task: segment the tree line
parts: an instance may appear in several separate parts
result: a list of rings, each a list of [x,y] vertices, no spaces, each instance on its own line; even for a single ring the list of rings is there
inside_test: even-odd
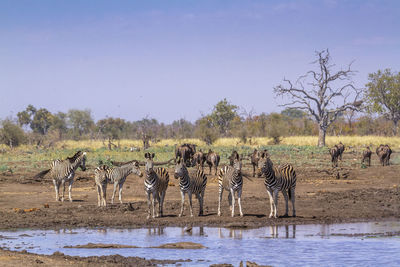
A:
[[[244,111],[226,99],[219,101],[209,114],[203,114],[194,123],[181,118],[167,125],[154,118],[146,118],[136,121],[128,121],[121,118],[106,117],[95,122],[90,110],[71,109],[67,112],[52,113],[45,108],[39,108],[29,105],[15,117],[2,120],[0,131],[0,142],[11,147],[26,143],[41,146],[51,146],[54,142],[71,139],[76,140],[94,139],[106,141],[110,150],[119,139],[142,139],[145,147],[149,145],[149,141],[155,143],[162,139],[198,138],[209,144],[222,137],[239,137],[243,143],[251,144],[251,137],[271,137],[274,143],[279,143],[282,136],[319,135],[318,146],[325,146],[325,135],[397,135],[400,118],[400,72],[394,72],[390,69],[380,70],[369,75],[369,82],[361,89],[357,88],[351,80],[355,73],[351,68],[351,64],[344,69],[334,71],[329,51],[316,52],[315,68],[309,71],[293,82],[285,78],[282,84],[275,87],[274,91],[277,96],[283,96],[286,101],[282,112],[254,114]]]

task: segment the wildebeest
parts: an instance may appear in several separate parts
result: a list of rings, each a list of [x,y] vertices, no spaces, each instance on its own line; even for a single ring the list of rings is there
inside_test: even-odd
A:
[[[385,145],[381,144],[376,150],[376,154],[377,154],[380,161],[383,167],[384,166],[388,166],[390,163],[390,157],[392,153],[392,151],[388,145],[387,144]]]
[[[366,161],[368,166],[371,166],[371,155],[372,153],[368,145],[364,151],[363,150],[363,155],[362,162],[360,163],[364,163]]]
[[[202,151],[201,149],[193,155],[192,163],[192,167],[196,166],[199,170],[201,168],[202,172],[204,169],[204,164],[206,160],[206,156]]]
[[[339,158],[341,162],[342,160],[342,155],[345,149],[345,146],[341,143],[343,142],[338,142],[340,143],[336,145],[338,149],[338,160]]]
[[[331,160],[332,164],[333,167],[337,167],[338,165],[339,151],[339,147],[336,145],[335,145],[331,148],[330,148],[329,152],[331,156]]]
[[[229,158],[230,164],[228,165],[233,166],[234,162],[235,159],[239,157],[239,155],[237,151],[236,150],[232,151],[232,152]]]
[[[206,161],[209,167],[209,174],[211,174],[211,170],[214,165],[215,171],[215,175],[217,175],[217,169],[219,164],[220,158],[220,156],[216,153],[209,149],[209,151],[206,156]]]
[[[185,164],[190,166],[192,164],[190,164],[194,155],[196,152],[196,145],[194,144],[188,144],[186,143],[181,145],[175,149],[175,160],[176,162],[179,158],[182,159],[185,163]]]
[[[253,167],[253,177],[255,177],[256,171],[257,165],[258,167],[258,162],[260,158],[262,153],[268,154],[266,149],[265,148],[262,152],[257,150],[258,149],[254,149],[253,153],[252,153],[248,156],[250,156],[251,163]]]

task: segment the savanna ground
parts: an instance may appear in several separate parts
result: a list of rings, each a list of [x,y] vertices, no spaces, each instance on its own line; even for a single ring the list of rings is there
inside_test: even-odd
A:
[[[178,183],[173,177],[173,165],[168,166],[170,174],[170,184],[168,188],[164,208],[165,217],[147,220],[147,201],[144,191],[143,178],[133,175],[128,176],[123,193],[123,204],[110,204],[105,208],[97,207],[97,194],[94,186],[93,171],[99,160],[127,161],[134,159],[144,161],[143,151],[130,152],[125,148],[109,151],[101,147],[80,143],[80,148],[88,151],[87,172],[77,171],[72,192],[73,202],[56,202],[54,190],[51,180],[47,177],[39,181],[32,179],[33,175],[42,170],[48,168],[50,160],[71,155],[79,148],[64,143],[64,148],[55,148],[43,150],[25,147],[14,151],[7,151],[0,155],[0,229],[7,230],[21,228],[37,228],[44,229],[88,227],[117,227],[124,228],[174,226],[256,227],[270,225],[343,222],[377,220],[400,218],[400,161],[398,139],[388,139],[393,142],[392,147],[395,152],[392,156],[390,166],[381,167],[376,154],[372,154],[372,166],[366,168],[360,164],[362,147],[356,144],[352,147],[346,149],[338,168],[332,169],[327,148],[295,145],[258,145],[262,149],[267,148],[275,165],[288,162],[294,165],[297,175],[296,200],[296,209],[297,217],[271,219],[267,216],[271,210],[262,178],[245,179],[242,197],[243,217],[239,217],[237,206],[235,218],[231,218],[227,200],[227,191],[224,192],[221,217],[217,217],[218,193],[218,184],[214,175],[209,175],[205,198],[205,216],[197,217],[198,203],[194,198],[194,217],[190,218],[187,201],[184,217],[178,218],[181,198]],[[26,263],[33,264],[38,260],[52,265],[51,261],[69,261],[86,265],[88,261],[56,254],[53,258],[36,258],[29,254],[0,251],[0,258],[9,261],[26,259]],[[221,155],[222,165],[227,164],[227,158],[234,148],[244,155],[251,153],[254,147],[241,145],[234,146],[221,146],[210,147]],[[173,158],[174,146],[159,145],[147,150],[156,154],[155,161],[163,161]],[[113,259],[105,257],[101,261],[99,256],[94,264],[113,265]],[[244,172],[250,177],[253,172],[249,161],[244,161]],[[279,215],[284,215],[284,199],[280,194],[279,203]],[[113,186],[109,185],[107,195],[109,204]],[[383,140],[374,140],[367,145],[372,144],[371,150],[375,150],[375,143]],[[157,263],[155,262],[136,262],[140,265]],[[203,151],[210,149],[200,144]],[[132,258],[130,264],[140,259]],[[291,215],[291,206],[289,202],[289,215]],[[208,175],[208,167],[204,169]]]

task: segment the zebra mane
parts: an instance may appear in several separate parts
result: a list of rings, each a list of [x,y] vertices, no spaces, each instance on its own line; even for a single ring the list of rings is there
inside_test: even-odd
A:
[[[140,163],[136,160],[130,160],[132,161],[123,162],[111,161],[111,163],[112,165],[120,167],[121,166],[129,164],[135,162],[136,162]]]
[[[71,157],[67,157],[67,160],[71,161],[69,162],[71,163],[75,162],[76,159],[84,153],[82,151],[78,151]]]

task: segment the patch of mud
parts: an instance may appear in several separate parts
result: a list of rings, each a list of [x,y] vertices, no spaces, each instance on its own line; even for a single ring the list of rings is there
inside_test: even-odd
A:
[[[89,243],[84,245],[68,246],[64,246],[64,248],[83,248],[92,249],[105,248],[103,249],[112,248],[140,248],[137,246],[127,245],[115,244],[111,244],[93,243]]]
[[[178,242],[176,243],[169,243],[158,246],[150,247],[153,248],[172,249],[202,249],[207,248],[201,244],[197,243],[189,242]]]

